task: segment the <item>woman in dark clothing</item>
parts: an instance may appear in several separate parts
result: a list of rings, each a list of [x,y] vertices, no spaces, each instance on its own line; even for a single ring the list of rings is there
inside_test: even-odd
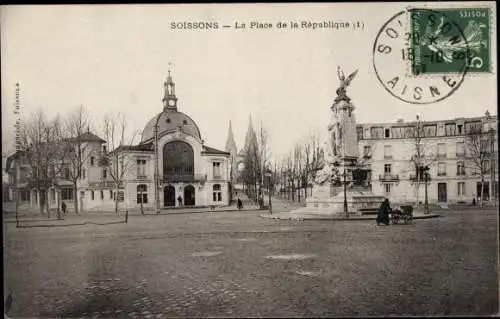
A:
[[[385,225],[389,225],[389,221],[390,205],[388,199],[386,198],[382,203],[380,206],[376,221],[377,221],[377,225],[380,225],[380,223],[384,223]]]

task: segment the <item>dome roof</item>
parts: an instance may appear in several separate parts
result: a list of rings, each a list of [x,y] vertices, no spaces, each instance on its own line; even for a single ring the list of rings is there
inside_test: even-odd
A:
[[[145,142],[153,138],[154,138],[155,130],[154,128],[156,123],[158,123],[158,136],[171,132],[175,132],[179,126],[185,134],[201,139],[200,131],[196,123],[187,115],[181,112],[176,111],[167,109],[154,117],[147,123],[142,133],[141,143]]]

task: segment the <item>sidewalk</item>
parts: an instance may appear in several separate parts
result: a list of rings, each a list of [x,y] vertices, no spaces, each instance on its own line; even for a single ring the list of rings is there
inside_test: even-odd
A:
[[[186,214],[199,213],[222,212],[235,212],[254,211],[259,210],[258,206],[254,204],[251,205],[247,204],[240,210],[234,205],[230,206],[215,207],[212,209],[209,207],[200,207],[184,208],[164,209],[160,209],[160,215],[169,214]],[[129,211],[129,215],[141,215],[140,210],[135,209]],[[149,211],[144,211],[144,215],[157,215],[153,210],[147,210]],[[104,212],[92,212],[91,214],[101,214]]]
[[[73,215],[65,216],[64,219],[48,218],[44,215],[35,215],[27,217],[19,217],[18,221],[20,228],[49,227],[74,226],[78,226],[91,224],[96,225],[101,225],[120,224],[125,223],[125,216],[118,216],[114,215],[97,215],[93,216],[79,215],[80,216]],[[16,217],[9,216],[4,218],[4,224],[8,224],[16,227]]]

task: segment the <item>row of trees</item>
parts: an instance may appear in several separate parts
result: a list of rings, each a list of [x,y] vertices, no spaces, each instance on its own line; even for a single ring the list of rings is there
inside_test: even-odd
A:
[[[296,143],[292,151],[287,154],[279,161],[272,161],[268,143],[269,139],[268,131],[261,121],[256,133],[250,128],[246,139],[245,146],[244,169],[242,173],[242,180],[245,185],[248,195],[259,203],[263,204],[263,188],[270,189],[272,193],[278,188],[279,195],[295,201],[295,200],[302,201],[301,192],[307,196],[307,189],[310,185],[316,171],[322,168],[324,157],[324,152],[319,139],[319,134],[315,133],[311,133],[301,141]]]
[[[83,170],[92,155],[98,159],[98,166],[109,166],[109,177],[116,190],[122,185],[125,174],[131,163],[126,161],[121,153],[115,151],[121,146],[134,143],[135,133],[126,141],[126,132],[127,128],[124,114],[109,115],[105,117],[102,127],[102,134],[106,146],[103,150],[88,142],[89,128],[91,124],[89,113],[82,105],[69,112],[65,117],[58,115],[50,120],[42,110],[29,114],[22,127],[20,151],[15,155],[19,160],[28,166],[24,173],[24,177],[29,183],[28,187],[35,189],[40,198],[38,202],[40,213],[46,213],[50,218],[49,201],[49,190],[55,187],[60,197],[58,184],[62,180],[70,181],[73,189],[73,202],[75,213],[79,214],[79,209],[77,191],[78,181],[82,178]],[[115,211],[118,212],[118,196],[115,196]]]
[[[308,194],[307,190],[311,187],[317,171],[322,168],[325,160],[324,154],[324,150],[320,142],[319,134],[315,132],[310,132],[306,137],[300,140],[293,146],[292,150],[282,158],[279,162],[274,164],[274,176],[279,189],[280,196],[295,201],[301,201],[307,198]]]

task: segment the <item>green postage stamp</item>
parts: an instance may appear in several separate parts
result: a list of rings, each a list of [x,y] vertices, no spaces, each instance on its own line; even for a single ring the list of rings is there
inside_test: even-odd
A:
[[[425,9],[412,9],[410,14],[411,42],[411,49],[414,53],[411,68],[413,75],[423,74],[464,73],[486,73],[492,71],[490,30],[491,26],[491,12],[489,8],[481,8]]]

